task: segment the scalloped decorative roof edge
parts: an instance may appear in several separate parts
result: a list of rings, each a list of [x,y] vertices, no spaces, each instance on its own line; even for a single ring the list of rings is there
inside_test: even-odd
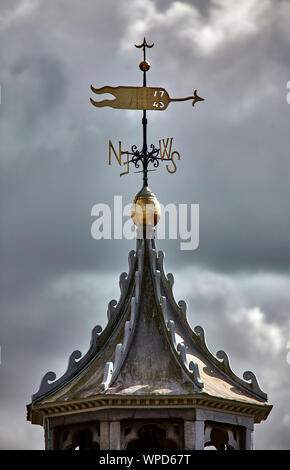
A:
[[[267,401],[267,394],[262,391],[254,374],[247,370],[243,375],[244,380],[240,378],[232,371],[227,354],[223,351],[218,351],[215,357],[209,350],[206,344],[204,330],[199,325],[192,330],[186,319],[186,303],[182,300],[176,303],[173,293],[174,278],[172,274],[165,274],[164,265],[164,255],[163,251],[156,252],[154,239],[141,240],[142,249],[137,250],[137,254],[133,249],[129,254],[129,273],[121,273],[119,283],[121,292],[119,302],[111,300],[108,305],[108,323],[103,332],[101,326],[97,326],[93,329],[89,351],[82,357],[81,352],[77,350],[70,355],[66,372],[57,381],[54,371],[47,372],[42,379],[39,389],[32,397],[33,403],[53,394],[74,379],[94,361],[100,351],[104,348],[126,312],[125,304],[129,294],[131,301],[131,319],[125,323],[125,333],[123,343],[116,346],[114,362],[107,362],[104,369],[104,376],[102,384],[104,393],[115,380],[119,373],[128,353],[136,325],[137,314],[144,260],[144,244],[149,243],[149,256],[151,272],[153,279],[156,303],[160,308],[163,327],[172,352],[177,362],[194,385],[196,392],[203,390],[203,384],[200,379],[198,365],[192,361],[188,365],[184,342],[176,342],[174,321],[167,319],[167,301],[171,304],[190,337],[210,362],[225,378],[251,396],[261,401]],[[161,295],[161,283],[167,295]],[[133,298],[134,288],[136,293]]]

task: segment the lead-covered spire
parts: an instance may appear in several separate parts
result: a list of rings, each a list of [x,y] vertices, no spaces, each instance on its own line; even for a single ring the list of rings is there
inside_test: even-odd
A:
[[[68,368],[64,375],[55,381],[55,373],[49,372],[42,379],[39,391],[32,396],[32,403],[28,407],[28,416],[31,421],[40,424],[45,416],[56,413],[67,413],[71,409],[83,411],[92,407],[102,408],[121,399],[133,406],[142,404],[142,397],[146,397],[153,405],[159,406],[169,404],[170,397],[185,406],[195,405],[216,407],[220,410],[245,413],[253,417],[256,423],[266,418],[271,408],[267,403],[267,395],[261,390],[254,374],[248,371],[244,373],[244,379],[239,378],[231,369],[226,352],[220,351],[215,356],[209,350],[205,342],[204,330],[199,326],[192,330],[188,323],[186,315],[186,305],[184,301],[176,302],[172,291],[174,280],[173,275],[165,273],[163,251],[157,252],[154,238],[141,238],[136,241],[136,250],[129,253],[129,273],[121,273],[120,280],[121,295],[119,301],[111,300],[108,306],[108,323],[104,331],[98,325],[93,331],[90,349],[83,357],[79,351],[74,351],[70,356]]]

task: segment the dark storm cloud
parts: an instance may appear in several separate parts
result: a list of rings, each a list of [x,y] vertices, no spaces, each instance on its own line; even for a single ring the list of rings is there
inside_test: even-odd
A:
[[[178,105],[167,112],[169,117],[161,116],[159,122],[155,119],[149,132],[153,142],[162,136],[173,135],[183,159],[176,175],[172,176],[163,171],[161,175],[152,175],[152,184],[163,202],[195,202],[200,204],[201,243],[198,251],[180,258],[224,269],[258,268],[289,269],[289,262],[283,254],[289,247],[288,186],[289,164],[287,157],[288,136],[287,125],[289,110],[285,100],[287,78],[284,64],[278,53],[285,40],[285,31],[273,41],[272,22],[266,17],[266,24],[259,33],[248,35],[230,45],[226,44],[203,56],[196,45],[189,50],[187,41],[178,39],[179,30],[170,32],[163,23],[163,33],[167,35],[169,44],[175,42],[174,52],[185,45],[185,54],[174,54],[167,65],[162,58],[165,54],[156,47],[151,81],[164,80],[175,93],[187,93],[193,82],[206,97],[206,101],[194,110],[184,107],[181,121]],[[11,49],[9,76],[4,91],[3,113],[9,119],[3,129],[8,133],[7,158],[13,153],[25,162],[17,162],[18,172],[13,168],[13,179],[19,174],[24,182],[15,181],[11,204],[23,201],[27,231],[21,237],[27,261],[49,265],[75,268],[93,263],[96,244],[89,240],[90,212],[92,205],[101,200],[111,204],[111,193],[122,194],[129,203],[138,187],[131,175],[118,181],[118,168],[107,168],[107,139],[115,135],[129,143],[140,140],[136,124],[120,119],[120,111],[102,110],[102,120],[97,119],[101,112],[88,106],[88,86],[90,81],[99,84],[109,80],[114,84],[132,80],[116,60],[130,61],[123,56],[114,55],[112,63],[103,57],[118,46],[113,40],[93,43],[94,26],[101,26],[100,13],[93,22],[90,15],[92,5],[89,1],[80,12],[74,3],[68,19],[63,10],[65,2],[60,2],[58,22],[53,2],[29,21],[29,33],[40,45],[32,55],[27,54],[27,42],[14,58],[15,31],[8,43]],[[111,247],[98,253],[98,263],[108,266],[107,252],[118,253],[121,243],[110,244],[103,242]],[[120,22],[111,14],[112,31],[118,24],[124,26],[124,12],[120,12]],[[9,218],[5,216],[7,237],[16,229],[9,226]],[[155,30],[154,23],[149,34],[158,37],[161,33]],[[4,184],[12,184],[4,169]],[[129,60],[136,59],[136,50],[131,50]],[[112,186],[105,185],[106,177],[112,182]],[[181,78],[177,70],[187,71]],[[107,18],[108,12],[104,10],[101,17]],[[84,38],[79,39],[86,24]],[[130,116],[140,116],[135,111]],[[52,259],[53,250],[57,259]],[[46,34],[42,34],[42,24]]]
[[[15,448],[14,429],[18,428],[18,447],[42,447],[42,431],[25,423],[25,405],[36,390],[43,374],[51,368],[59,374],[64,371],[69,354],[75,348],[86,351],[92,326],[106,321],[106,305],[112,297],[118,298],[118,275],[127,268],[127,252],[135,246],[133,241],[95,241],[90,236],[92,206],[99,202],[112,205],[114,194],[123,196],[124,205],[130,202],[140,188],[140,175],[119,176],[120,167],[107,165],[107,142],[121,140],[125,147],[141,143],[140,112],[107,109],[97,110],[89,104],[89,86],[142,84],[137,65],[141,54],[132,46],[145,36],[156,44],[149,54],[152,67],[148,76],[149,85],[165,86],[171,97],[188,96],[195,87],[207,100],[193,107],[188,103],[172,103],[165,113],[149,113],[149,141],[156,144],[161,137],[174,137],[174,147],[183,155],[177,173],[171,177],[164,168],[150,175],[150,186],[164,205],[171,203],[200,203],[200,247],[194,252],[179,251],[180,240],[158,241],[158,247],[166,250],[166,268],[176,273],[176,289],[189,303],[189,317],[192,325],[203,324],[213,347],[226,349],[239,372],[252,367],[278,405],[266,427],[257,432],[257,447],[289,447],[290,414],[287,407],[290,367],[286,363],[286,343],[290,337],[289,312],[289,204],[290,196],[289,129],[290,107],[286,102],[286,84],[290,77],[288,58],[290,8],[286,2],[262,2],[245,0],[235,7],[227,0],[200,2],[129,1],[119,2],[71,1],[49,1],[1,1],[0,14],[0,42],[2,102],[0,106],[1,171],[0,177],[1,237],[1,343],[2,347],[1,384],[2,409],[11,410],[2,416],[1,448]],[[271,441],[270,432],[281,420],[283,406],[287,411],[281,432]],[[186,278],[196,287],[187,290]],[[248,328],[248,335],[238,335],[243,328]]]

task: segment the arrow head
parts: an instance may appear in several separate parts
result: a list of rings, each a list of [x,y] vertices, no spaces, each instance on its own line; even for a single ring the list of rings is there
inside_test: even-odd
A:
[[[196,102],[200,101],[204,101],[204,98],[199,97],[197,94],[197,90],[194,90],[193,96],[194,98],[192,104],[192,106],[194,106]]]

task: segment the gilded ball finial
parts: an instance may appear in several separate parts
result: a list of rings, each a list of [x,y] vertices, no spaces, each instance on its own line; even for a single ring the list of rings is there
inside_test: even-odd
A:
[[[139,67],[143,72],[147,72],[150,68],[150,63],[148,61],[144,60],[145,61],[140,62]]]
[[[146,185],[136,196],[133,203],[131,211],[131,217],[134,223],[137,227],[142,226],[150,226],[154,227],[159,222],[161,214],[161,210],[159,202],[155,195],[151,191]]]

